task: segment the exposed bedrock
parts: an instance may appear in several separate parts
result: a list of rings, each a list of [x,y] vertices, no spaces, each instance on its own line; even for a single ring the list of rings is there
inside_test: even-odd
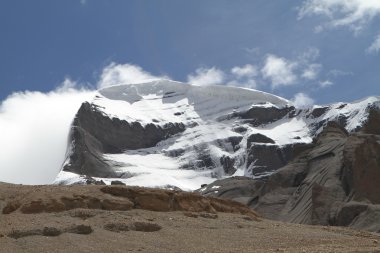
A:
[[[350,134],[337,123],[332,122],[321,132],[312,145],[302,152],[291,162],[273,174],[265,181],[237,178],[231,178],[217,181],[203,188],[199,191],[206,195],[229,198],[240,201],[249,205],[264,217],[272,219],[307,224],[349,226],[372,231],[380,232],[380,136],[375,134],[377,130],[374,123],[379,119],[378,114],[373,114],[360,132]]]
[[[274,171],[284,166],[303,150],[310,146],[310,144],[301,143],[297,143],[280,146],[276,145],[274,141],[268,137],[261,134],[258,133],[250,135],[247,139],[247,164],[246,162],[247,173],[254,176],[259,176],[265,173]]]
[[[249,175],[258,176],[262,175],[264,173],[272,172],[284,166],[295,157],[298,153],[310,146],[310,144],[300,143],[289,144],[282,146],[274,145],[270,145],[255,143],[255,145],[251,145],[247,151],[247,172]]]
[[[167,123],[162,126],[151,124],[143,126],[138,122],[134,122],[130,123],[116,118],[111,118],[102,114],[95,106],[85,102],[80,108],[74,120],[71,131],[70,137],[72,145],[72,149],[70,155],[70,163],[64,166],[64,170],[80,174],[97,177],[120,177],[123,175],[117,175],[108,163],[108,162],[102,159],[102,154],[109,153],[120,153],[125,150],[130,150],[153,147],[159,142],[166,139],[171,136],[184,131],[186,127],[181,123]]]
[[[39,186],[38,189],[31,190],[33,186],[26,186],[18,189],[17,196],[12,188],[5,192],[5,195],[8,200],[1,212],[6,215],[11,213],[18,212],[25,214],[52,213],[62,212],[77,209],[77,212],[71,214],[86,218],[87,214],[82,212],[89,210],[106,210],[127,211],[133,209],[139,209],[162,212],[179,211],[202,212],[217,213],[215,212],[237,213],[247,215],[256,220],[259,218],[255,211],[238,202],[229,200],[209,197],[205,197],[195,193],[135,187],[117,186],[62,186],[58,187],[52,186]]]
[[[289,117],[294,117],[296,112],[295,108],[293,106],[287,107],[289,106],[280,108],[274,107],[253,107],[250,109],[246,111],[239,114],[239,115],[242,119],[246,119],[252,126],[258,126],[267,124],[278,120],[289,114]]]
[[[373,134],[380,135],[380,110],[376,105],[375,107],[374,105],[369,108],[368,109],[368,118],[361,129],[357,129],[365,133],[369,134]]]

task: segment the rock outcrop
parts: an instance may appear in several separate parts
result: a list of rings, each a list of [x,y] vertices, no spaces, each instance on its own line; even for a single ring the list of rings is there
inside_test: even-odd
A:
[[[312,145],[302,152],[291,162],[270,176],[265,181],[240,178],[233,178],[217,181],[199,190],[206,195],[233,199],[246,204],[267,218],[296,223],[325,225],[348,226],[376,232],[380,232],[380,136],[374,122],[378,122],[378,111],[371,112],[369,119],[364,125],[360,132],[350,134],[336,122],[330,122],[314,141]]]
[[[92,177],[121,178],[125,175],[116,172],[113,168],[115,164],[102,158],[103,154],[108,153],[120,153],[126,150],[130,150],[153,147],[159,142],[185,130],[185,126],[180,123],[165,123],[162,127],[153,123],[143,126],[138,122],[129,122],[121,120],[117,118],[111,118],[101,113],[95,106],[85,102],[80,108],[74,120],[70,136],[71,150],[68,159],[70,162],[65,165],[62,170]]]
[[[234,201],[210,197],[205,197],[195,193],[134,187],[118,186],[104,186],[88,185],[86,186],[37,186],[23,186],[22,188],[17,186],[10,186],[4,190],[3,197],[8,200],[1,209],[2,214],[10,214],[16,212],[24,214],[53,213],[62,212],[77,209],[82,210],[93,209],[102,210],[127,211],[133,209],[139,209],[162,212],[178,211],[205,212],[213,213],[222,212],[243,214],[257,220],[259,216],[245,205]],[[18,192],[16,195],[12,189],[18,188]]]

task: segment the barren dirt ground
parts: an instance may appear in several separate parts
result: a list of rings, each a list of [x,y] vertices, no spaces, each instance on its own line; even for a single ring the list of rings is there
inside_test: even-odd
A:
[[[244,214],[198,212],[192,211],[179,211],[163,212],[134,209],[123,211],[79,208],[69,210],[49,213],[44,212],[27,214],[17,210],[7,214],[0,214],[0,252],[173,252],[380,252],[380,235],[343,228],[301,225],[276,222],[263,219],[257,220]],[[11,201],[32,191],[33,187],[13,186],[0,183],[0,211]],[[55,192],[62,194],[68,189],[89,192],[85,187],[79,188],[39,187],[37,193],[33,192],[33,198],[45,198]],[[94,196],[98,194],[95,188],[90,188]]]

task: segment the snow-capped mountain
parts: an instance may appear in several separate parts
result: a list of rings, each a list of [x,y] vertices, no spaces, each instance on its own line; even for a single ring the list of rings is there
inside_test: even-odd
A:
[[[55,183],[68,184],[86,182],[86,177],[101,178],[106,184],[116,179],[127,184],[151,187],[178,187],[184,190],[193,190],[223,177],[236,176],[263,177],[286,165],[303,147],[307,146],[329,121],[336,121],[350,132],[359,131],[370,116],[372,109],[378,110],[380,103],[380,97],[372,97],[352,103],[338,103],[326,106],[315,106],[304,109],[295,108],[290,101],[274,95],[255,90],[223,86],[195,86],[167,80],[158,80],[145,83],[114,86],[99,90],[92,101],[83,103],[76,116],[72,126],[66,161]]]

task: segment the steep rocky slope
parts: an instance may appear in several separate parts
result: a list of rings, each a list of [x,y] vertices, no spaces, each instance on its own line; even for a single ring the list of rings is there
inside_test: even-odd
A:
[[[269,177],[266,181],[262,181],[245,178],[233,178],[217,181],[199,190],[205,195],[223,197],[237,200],[247,204],[267,218],[297,223],[326,225],[347,226],[376,232],[380,232],[380,139],[378,122],[380,118],[378,108],[370,112],[369,120],[365,122],[360,132],[350,134],[337,123],[331,121],[310,146],[286,166],[280,169]]]
[[[66,162],[55,183],[60,184],[85,183],[89,176],[109,184],[115,177],[129,185],[155,187],[180,188],[184,190],[194,190],[217,179],[233,176],[266,177],[286,164],[309,145],[315,137],[329,121],[336,121],[350,132],[358,131],[367,120],[371,108],[378,108],[379,98],[373,97],[349,104],[341,103],[304,109],[297,109],[287,100],[270,94],[254,90],[222,86],[213,86],[201,87],[165,80],[146,83],[115,86],[100,90],[92,102],[83,103],[76,116],[72,127]],[[375,123],[366,127],[376,128]]]

